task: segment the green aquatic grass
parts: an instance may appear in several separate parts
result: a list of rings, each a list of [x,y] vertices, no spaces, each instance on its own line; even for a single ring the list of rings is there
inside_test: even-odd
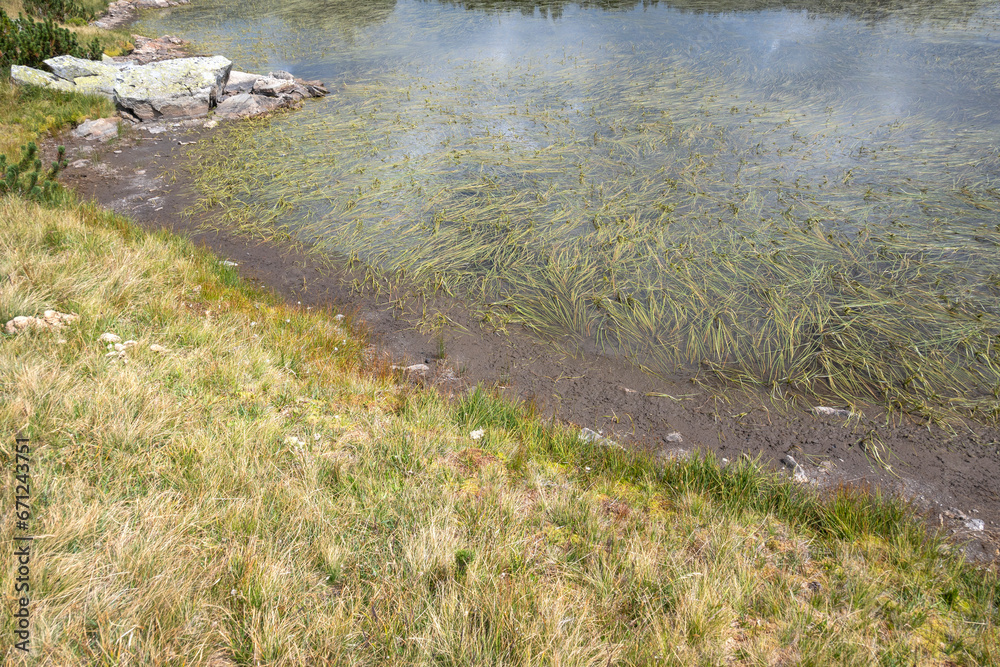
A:
[[[696,61],[678,52],[645,57],[638,46],[612,42],[588,51],[530,51],[507,63],[472,58],[448,63],[444,73],[428,64],[391,68],[345,81],[333,96],[297,112],[226,129],[194,155],[202,201],[215,223],[262,235],[285,234],[320,251],[368,266],[367,288],[394,301],[442,295],[466,299],[490,324],[521,324],[547,337],[596,345],[659,375],[687,373],[765,389],[773,396],[803,396],[857,406],[869,404],[940,420],[963,416],[994,423],[999,415],[1000,241],[996,111],[979,87],[997,67],[986,62],[965,88],[971,120],[955,142],[948,99],[932,99],[906,117],[885,111],[884,101],[849,79],[805,80],[815,88],[798,90],[802,78],[780,70],[755,71],[749,51]],[[916,65],[934,52],[922,42],[898,56]],[[944,77],[956,68],[945,63],[932,66]],[[828,53],[835,72],[845,55]]]

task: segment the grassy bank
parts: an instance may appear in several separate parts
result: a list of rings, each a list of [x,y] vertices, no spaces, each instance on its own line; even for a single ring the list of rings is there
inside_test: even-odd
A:
[[[723,468],[709,458],[665,462],[581,442],[569,428],[540,422],[530,412],[478,390],[451,404],[435,393],[396,382],[333,315],[281,304],[243,284],[233,270],[175,238],[144,234],[119,217],[82,205],[50,210],[11,197],[0,201],[0,320],[55,308],[81,317],[66,328],[5,335],[0,343],[0,451],[5,499],[14,496],[14,435],[19,431],[32,439],[31,532],[37,535],[32,562],[32,659],[8,647],[3,658],[13,664],[721,664],[991,664],[999,660],[997,575],[968,565],[896,503],[845,491],[825,502],[746,463]],[[12,647],[13,560],[7,547],[3,569],[0,646]],[[138,343],[117,355],[98,339],[107,331]],[[0,524],[1,543],[12,545],[14,515],[8,511]]]

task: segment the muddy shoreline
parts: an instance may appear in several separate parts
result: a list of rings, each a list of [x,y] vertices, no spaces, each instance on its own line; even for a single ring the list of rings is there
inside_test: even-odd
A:
[[[878,485],[909,497],[933,522],[969,542],[969,554],[979,558],[1000,558],[1000,429],[972,428],[953,436],[939,429],[896,418],[890,423],[874,410],[861,420],[814,416],[804,406],[780,406],[761,395],[724,388],[704,388],[683,377],[665,380],[644,374],[622,360],[541,341],[522,331],[497,332],[481,325],[459,307],[448,309],[453,325],[436,334],[419,332],[414,318],[351,288],[358,274],[341,265],[326,263],[296,248],[244,238],[232,232],[205,230],[212,212],[200,219],[181,215],[195,197],[190,179],[183,169],[184,148],[210,131],[191,124],[155,134],[136,128],[111,145],[98,145],[66,136],[49,142],[50,153],[58,142],[66,144],[70,166],[61,180],[83,197],[127,215],[146,230],[165,229],[188,237],[238,266],[239,273],[293,303],[348,312],[399,365],[427,364],[429,376],[418,381],[438,384],[447,392],[478,383],[498,387],[513,397],[534,402],[542,414],[597,431],[616,440],[663,454],[678,451],[707,450],[728,461],[741,456],[760,457],[763,463],[790,474],[783,460],[792,453],[811,481],[823,489],[841,483]],[[890,453],[891,473],[877,464],[866,445],[876,437]],[[962,515],[984,520],[986,531],[967,531]],[[681,433],[681,443],[666,439],[670,433]]]

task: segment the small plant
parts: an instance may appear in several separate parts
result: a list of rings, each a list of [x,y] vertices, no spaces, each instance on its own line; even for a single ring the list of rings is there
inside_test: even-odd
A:
[[[22,147],[21,161],[7,165],[6,155],[0,155],[0,171],[4,176],[0,183],[0,195],[16,193],[37,202],[53,202],[59,200],[61,192],[55,179],[59,172],[67,166],[64,146],[59,146],[57,159],[48,170],[43,171],[37,148],[33,141]]]
[[[458,549],[455,554],[456,573],[459,578],[464,577],[468,568],[469,564],[475,560],[475,554],[472,550],[466,549]]]
[[[0,8],[0,68],[6,69],[13,65],[23,65],[36,67],[49,58],[59,55],[69,55],[90,59],[99,59],[102,52],[99,42],[96,37],[85,47],[80,45],[75,34],[64,28],[58,27],[52,18],[46,18],[41,22],[37,22],[28,17],[20,16],[16,19],[12,19]]]

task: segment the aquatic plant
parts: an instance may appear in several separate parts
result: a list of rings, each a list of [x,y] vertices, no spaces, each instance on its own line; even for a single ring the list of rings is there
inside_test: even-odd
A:
[[[732,382],[782,397],[809,396],[856,405],[870,404],[936,419],[960,415],[994,422],[1000,414],[1000,307],[998,303],[1000,193],[993,177],[1000,165],[995,148],[1000,118],[988,96],[975,94],[990,72],[968,72],[962,113],[969,118],[960,143],[934,140],[950,134],[955,101],[936,97],[904,116],[884,111],[883,102],[856,81],[780,67],[757,68],[750,47],[705,45],[695,58],[665,49],[654,56],[612,40],[595,48],[538,48],[503,64],[472,54],[444,67],[429,61],[378,69],[378,77],[353,76],[332,97],[295,114],[230,129],[195,151],[197,179],[214,222],[260,235],[287,234],[321,251],[363,262],[370,272],[364,288],[393,300],[427,301],[437,295],[463,298],[492,325],[520,324],[551,338],[623,355],[650,372]],[[902,49],[893,57],[924,63],[927,53]],[[638,27],[633,41],[646,45],[660,33]],[[922,65],[947,78],[952,64]],[[830,71],[851,67],[835,60]]]

